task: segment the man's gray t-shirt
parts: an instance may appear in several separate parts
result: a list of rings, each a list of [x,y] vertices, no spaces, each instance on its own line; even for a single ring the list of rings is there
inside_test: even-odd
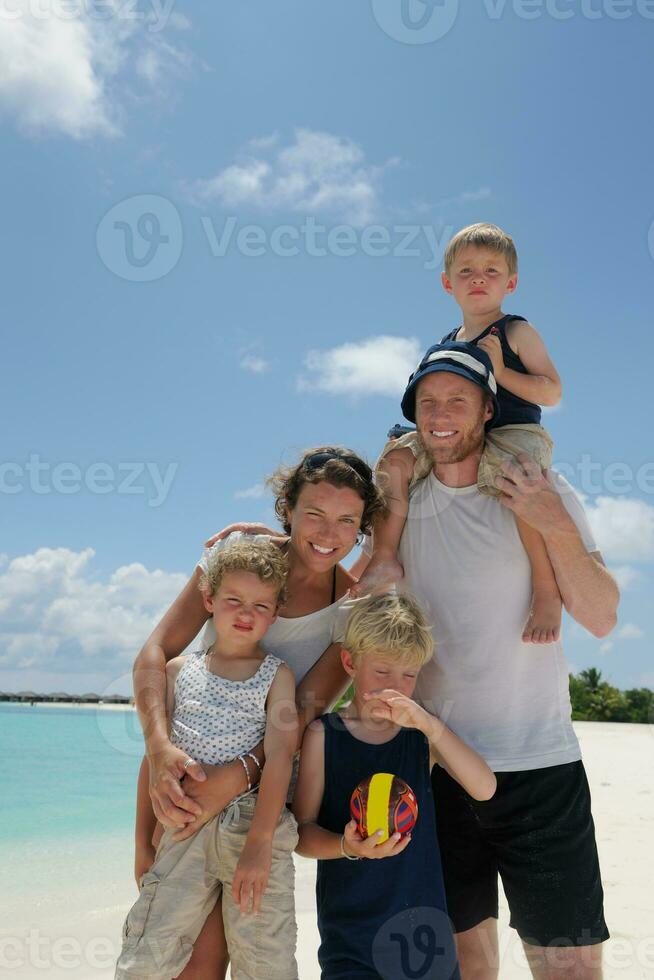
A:
[[[406,572],[403,586],[422,602],[434,627],[435,658],[420,671],[415,697],[481,755],[494,771],[521,771],[572,762],[580,759],[580,748],[571,724],[567,666],[560,642],[546,645],[524,644],[521,637],[529,613],[531,594],[531,568],[512,513],[495,498],[481,494],[475,486],[454,489],[444,486],[432,473],[417,485],[411,496],[408,517],[398,554]],[[564,478],[552,472],[551,479],[573,519],[589,552],[598,550],[580,500]]]

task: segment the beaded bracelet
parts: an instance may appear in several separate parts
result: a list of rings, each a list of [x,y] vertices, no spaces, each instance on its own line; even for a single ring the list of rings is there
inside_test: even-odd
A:
[[[249,751],[243,754],[248,757],[251,758],[255,763],[257,767],[259,772],[261,773],[262,769],[262,767],[259,761],[256,756],[256,755]]]
[[[242,754],[236,757],[241,763],[244,769],[246,775],[248,791],[251,791],[252,786],[249,769]]]
[[[340,847],[342,855],[347,859],[351,861],[356,861],[360,860],[360,856],[353,856],[346,853],[344,845],[345,838],[343,834],[340,839]]]

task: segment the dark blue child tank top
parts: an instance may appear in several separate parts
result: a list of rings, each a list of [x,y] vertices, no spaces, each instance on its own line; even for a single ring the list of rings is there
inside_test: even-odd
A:
[[[417,796],[419,811],[411,842],[401,854],[384,859],[351,861],[344,858],[318,861],[316,893],[321,944],[318,954],[324,980],[460,980],[451,924],[447,914],[441,859],[437,840],[429,761],[429,745],[423,734],[414,729],[402,729],[389,741],[380,745],[367,744],[353,736],[337,713],[321,716],[325,734],[324,771],[325,788],[317,824],[340,835],[350,819],[350,796],[360,781],[377,772],[386,772],[402,777]]]
[[[541,424],[541,406],[521,398],[498,385],[498,398],[500,409],[499,415],[490,426],[490,428],[512,424]],[[516,315],[505,315],[487,327],[472,343],[476,344],[482,339],[486,337],[495,329],[500,340],[505,365],[510,369],[522,374],[529,373],[518,356],[509,345],[506,335],[506,328],[511,321],[522,321],[527,322],[524,317]],[[460,328],[457,327],[442,339],[441,343],[457,340],[456,336]]]

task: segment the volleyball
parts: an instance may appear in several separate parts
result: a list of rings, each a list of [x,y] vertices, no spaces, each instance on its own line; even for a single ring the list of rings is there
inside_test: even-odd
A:
[[[351,796],[350,807],[352,818],[356,823],[360,836],[365,839],[382,829],[383,833],[379,838],[379,843],[386,841],[395,833],[400,833],[403,838],[413,829],[418,816],[418,804],[414,793],[405,781],[399,777],[388,773],[377,773],[359,783]]]

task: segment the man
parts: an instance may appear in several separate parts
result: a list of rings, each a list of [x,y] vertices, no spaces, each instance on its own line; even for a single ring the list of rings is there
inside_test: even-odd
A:
[[[413,422],[434,463],[431,473],[413,488],[399,552],[407,588],[425,604],[434,625],[436,656],[420,675],[415,695],[482,756],[497,775],[498,789],[492,800],[480,803],[470,799],[441,767],[434,767],[433,782],[449,912],[454,924],[463,980],[493,980],[498,974],[497,916],[499,871],[511,911],[511,925],[519,931],[535,980],[598,980],[601,976],[601,944],[608,936],[588,786],[570,715],[567,669],[560,642],[543,646],[521,642],[531,596],[530,566],[512,515],[519,516],[543,536],[566,610],[594,636],[605,637],[615,625],[619,592],[595,545],[581,503],[565,480],[553,473],[544,476],[529,456],[505,465],[497,482],[502,498],[482,495],[477,488],[477,472],[484,443],[485,425],[495,414],[495,387],[490,358],[474,344],[447,343],[430,349],[410,380],[401,405],[406,417]]]

